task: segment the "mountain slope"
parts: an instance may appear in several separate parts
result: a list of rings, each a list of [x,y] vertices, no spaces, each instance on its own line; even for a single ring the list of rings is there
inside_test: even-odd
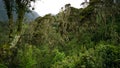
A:
[[[5,22],[3,21],[8,21],[7,13],[3,2],[4,1],[0,0],[0,21]],[[33,11],[29,13],[26,13],[25,16],[25,20],[27,21],[31,21],[40,16],[39,15],[37,12]],[[14,11],[14,20],[16,20],[17,16],[17,15]]]

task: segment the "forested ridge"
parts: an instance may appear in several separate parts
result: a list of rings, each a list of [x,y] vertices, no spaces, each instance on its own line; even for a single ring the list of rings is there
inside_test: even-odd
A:
[[[78,9],[73,7],[69,4],[66,4],[57,15],[48,14],[43,17],[39,17],[35,19],[35,20],[28,23],[24,23],[24,17],[22,18],[23,17],[26,10],[26,4],[29,4],[29,0],[26,2],[20,4],[16,0],[16,4],[19,6],[14,6],[17,8],[21,8],[19,5],[24,5],[22,9],[17,10],[18,15],[17,22],[12,22],[14,24],[10,25],[12,20],[10,16],[8,22],[0,22],[0,68],[120,68],[120,3],[118,0],[115,4],[112,0],[90,0],[89,4],[86,8],[82,8]],[[22,16],[20,11],[24,10],[22,13],[23,14]]]

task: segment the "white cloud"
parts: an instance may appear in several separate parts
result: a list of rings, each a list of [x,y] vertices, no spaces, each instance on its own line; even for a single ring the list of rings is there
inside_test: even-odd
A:
[[[35,10],[40,16],[44,16],[44,15],[49,13],[56,14],[60,11],[61,7],[64,7],[64,5],[70,3],[71,5],[72,6],[77,8],[81,8],[80,4],[85,0],[40,0],[42,1],[37,1],[35,4]]]

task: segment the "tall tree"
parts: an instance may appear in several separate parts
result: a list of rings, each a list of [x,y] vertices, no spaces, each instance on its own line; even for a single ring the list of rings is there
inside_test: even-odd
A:
[[[31,5],[31,2],[35,2],[35,0],[3,0],[5,5],[6,11],[7,9],[7,14],[9,21],[9,32],[10,30],[9,35],[9,42],[10,48],[15,46],[20,38],[20,37],[22,33],[22,23],[24,19],[24,16],[28,9],[29,5]],[[13,20],[15,20],[13,18],[13,14],[14,10],[16,12],[18,16],[17,17],[17,24],[16,26],[15,24]],[[15,30],[13,25],[15,25],[15,26],[16,28],[17,26],[17,30]]]

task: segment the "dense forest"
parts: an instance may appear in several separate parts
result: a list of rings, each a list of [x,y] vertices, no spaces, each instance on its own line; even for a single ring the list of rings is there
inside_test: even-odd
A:
[[[71,6],[70,4],[66,4],[57,15],[48,14],[43,17],[39,17],[34,20],[35,21],[25,22],[24,20],[24,16],[26,12],[30,12],[28,9],[29,6],[31,1],[36,1],[32,0],[3,0],[5,5],[6,11],[7,9],[8,22],[0,22],[0,68],[120,68],[120,1],[118,0],[90,0],[89,4],[87,7],[78,9]],[[13,10],[16,11],[17,15],[17,20],[15,21],[14,22],[13,15]],[[14,5],[11,3],[15,3]]]

